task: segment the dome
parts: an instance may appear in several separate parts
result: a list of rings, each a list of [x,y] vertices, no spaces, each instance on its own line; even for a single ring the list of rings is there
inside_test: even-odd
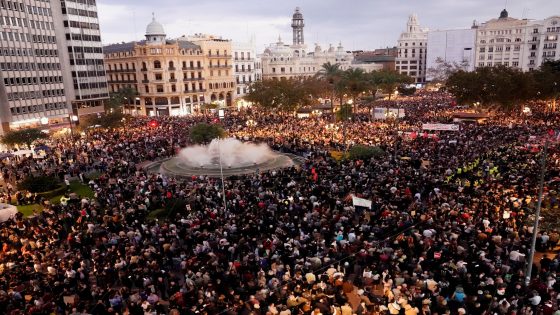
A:
[[[158,36],[162,36],[166,35],[164,29],[163,25],[158,22],[155,20],[155,16],[153,16],[152,22],[149,24],[148,25],[146,29],[146,36],[154,36],[154,35]]]
[[[315,48],[314,50],[315,54],[318,54],[322,52],[322,49],[320,45],[319,44],[315,44]]]
[[[508,18],[508,11],[505,9],[503,9],[500,14],[500,19]]]

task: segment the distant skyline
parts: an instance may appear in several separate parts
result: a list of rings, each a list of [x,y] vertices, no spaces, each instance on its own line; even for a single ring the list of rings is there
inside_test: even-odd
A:
[[[291,19],[295,7],[300,7],[305,19],[305,42],[311,49],[315,43],[321,44],[323,49],[327,48],[329,43],[335,45],[341,41],[346,50],[368,50],[395,46],[400,33],[405,30],[409,14],[416,13],[422,26],[433,30],[467,28],[476,20],[480,23],[498,17],[506,2],[502,0],[355,0],[346,1],[334,0],[287,0],[281,1],[259,0],[215,0],[195,1],[173,0],[97,0],[103,43],[107,44],[143,39],[147,24],[151,21],[153,11],[157,20],[164,25],[168,38],[175,38],[196,33],[210,34],[240,42],[247,42],[254,35],[258,54],[269,44],[275,43],[280,35],[284,43],[291,44],[292,40]],[[560,1],[542,0],[509,0],[506,5],[510,17],[518,18],[541,19],[560,14]]]

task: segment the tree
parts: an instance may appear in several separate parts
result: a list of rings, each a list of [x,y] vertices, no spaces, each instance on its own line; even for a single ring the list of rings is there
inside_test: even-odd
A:
[[[31,144],[35,141],[40,139],[44,139],[49,138],[47,134],[36,128],[29,129],[25,129],[9,131],[1,137],[1,142],[6,145],[11,146],[23,144],[27,145],[28,148],[31,149]]]
[[[258,106],[269,111],[292,112],[303,106],[309,105],[313,98],[309,91],[311,91],[309,81],[302,79],[297,79],[270,80],[266,80],[254,82],[249,88],[249,92],[246,94],[245,99],[256,104]]]
[[[464,59],[460,63],[454,62],[450,62],[446,61],[441,57],[437,57],[435,61],[435,67],[427,68],[427,77],[431,82],[440,83],[445,83],[451,74],[461,70],[466,71],[469,65],[468,60]]]
[[[124,112],[124,105],[127,105],[129,108],[135,102],[135,98],[138,94],[136,89],[128,87],[124,87],[115,92],[111,93],[109,99],[106,103],[106,112]]]
[[[370,74],[370,86],[374,86],[379,88],[391,98],[392,94],[394,93],[398,86],[405,84],[413,83],[413,79],[410,77],[392,70],[380,70],[382,71],[377,71]]]
[[[322,67],[317,74],[316,77],[324,81],[329,85],[331,93],[330,92],[331,104],[331,108],[334,113],[334,100],[336,96],[336,83],[340,80],[342,71],[341,71],[339,63],[331,64],[331,62],[327,62],[322,65]]]
[[[99,115],[90,115],[82,118],[78,126],[78,129],[83,131],[90,128],[95,127],[99,127],[108,129],[117,128],[122,126],[126,117],[123,113],[116,111],[108,113]]]
[[[555,110],[556,106],[556,101],[560,96],[560,60],[555,61],[545,61],[538,70],[533,72],[533,81],[534,85],[533,90],[535,94],[535,98],[544,100],[551,101],[552,110]]]
[[[352,105],[350,104],[343,104],[336,113],[336,119],[339,121],[343,121],[343,122],[348,120],[352,117],[353,111]]]
[[[216,124],[199,123],[190,129],[190,138],[192,143],[199,144],[206,144],[212,141],[213,139],[222,137],[226,134],[222,127]]]
[[[19,190],[26,190],[32,193],[38,193],[50,191],[57,189],[62,185],[56,176],[51,176],[41,175],[39,176],[29,176],[20,182],[17,186]]]
[[[472,72],[468,72],[461,70],[451,74],[447,81],[446,86],[449,92],[453,94],[460,103],[479,103],[485,107],[497,106],[500,110],[509,111],[522,108],[518,105],[524,101],[534,98],[534,79],[532,74],[521,72],[520,70],[504,66],[496,66],[494,67],[481,67]]]

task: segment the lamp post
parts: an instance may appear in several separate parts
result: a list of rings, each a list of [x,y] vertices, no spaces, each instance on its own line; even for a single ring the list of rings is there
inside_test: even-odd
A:
[[[72,141],[74,138],[73,125],[73,121],[75,124],[78,120],[78,116],[76,115],[69,115],[68,117],[70,125],[70,129]]]
[[[534,221],[532,237],[531,241],[531,245],[528,262],[527,269],[525,277],[525,284],[527,287],[530,283],[536,243],[536,239],[538,231],[540,214],[542,202],[543,195],[544,177],[546,171],[547,153],[549,142],[547,138],[544,146],[542,159],[541,162],[541,170],[539,182],[539,188],[537,206],[535,213],[535,217]]]

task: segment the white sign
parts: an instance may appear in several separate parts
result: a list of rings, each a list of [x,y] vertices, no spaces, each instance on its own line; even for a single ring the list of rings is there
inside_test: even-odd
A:
[[[399,118],[402,118],[406,116],[405,111],[405,109],[395,108],[374,108],[373,113],[375,119]]]
[[[449,131],[459,131],[459,125],[453,124],[423,124],[422,127],[423,130],[430,130]]]
[[[357,197],[353,195],[352,194],[352,198],[353,206],[359,206],[371,209],[372,205],[372,201],[370,200],[365,199]]]
[[[225,114],[224,110],[222,109],[221,108],[218,112],[218,115],[220,119],[224,118]]]

